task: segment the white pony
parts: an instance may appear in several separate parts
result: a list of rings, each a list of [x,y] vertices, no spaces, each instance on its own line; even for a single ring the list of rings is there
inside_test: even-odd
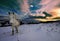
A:
[[[14,13],[9,12],[9,17],[12,29],[12,35],[14,35],[14,27],[16,29],[16,33],[18,33],[18,28],[20,24],[20,23],[17,19],[17,17],[15,13],[13,12]]]

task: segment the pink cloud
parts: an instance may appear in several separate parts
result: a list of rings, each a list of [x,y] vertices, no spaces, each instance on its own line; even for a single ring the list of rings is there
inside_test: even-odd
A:
[[[56,4],[57,6],[60,2],[60,0],[42,0],[40,4],[39,2],[39,4],[43,5],[41,9],[40,9],[35,12],[43,11],[41,12],[45,11],[49,12],[49,11],[55,7],[56,7]]]
[[[56,7],[56,4],[57,6],[60,2],[60,0],[43,0],[38,4],[43,6],[41,7],[43,8],[36,10],[37,14],[39,13],[37,12],[43,11],[41,12],[45,11],[49,12],[49,11],[55,7]],[[21,11],[23,12],[27,12],[25,13],[29,12],[32,13],[29,11],[29,7],[28,0],[23,0],[23,3],[21,5]]]

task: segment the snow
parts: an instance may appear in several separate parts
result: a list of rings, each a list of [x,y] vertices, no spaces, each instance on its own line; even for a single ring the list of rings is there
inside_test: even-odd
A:
[[[60,41],[60,24],[56,23],[41,23],[39,24],[26,24],[19,26],[19,33],[17,34],[16,32],[12,37],[11,32],[11,26],[7,27],[0,27],[0,41]]]

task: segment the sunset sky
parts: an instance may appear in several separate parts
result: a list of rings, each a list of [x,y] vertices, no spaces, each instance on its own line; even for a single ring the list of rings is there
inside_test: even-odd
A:
[[[54,7],[60,7],[60,0],[0,0],[0,14],[5,14],[10,11],[16,12],[18,14],[25,12],[23,13],[29,13],[36,14],[40,13],[44,11],[50,12]]]

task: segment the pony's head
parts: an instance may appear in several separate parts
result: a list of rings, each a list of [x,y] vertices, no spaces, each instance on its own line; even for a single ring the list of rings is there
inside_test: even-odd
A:
[[[8,12],[9,15],[12,14],[14,15],[14,12]]]

